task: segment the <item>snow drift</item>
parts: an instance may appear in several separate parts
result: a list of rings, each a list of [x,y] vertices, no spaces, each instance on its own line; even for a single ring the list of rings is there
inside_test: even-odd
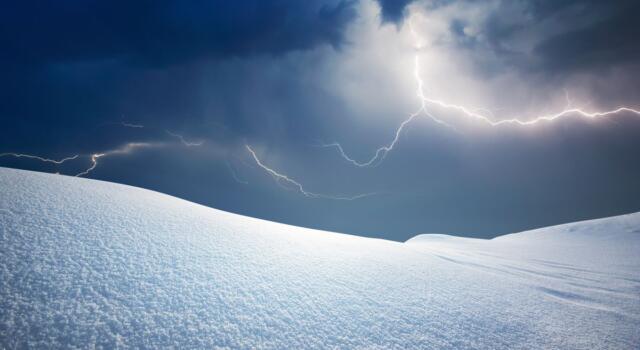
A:
[[[234,215],[147,190],[98,181],[0,168],[0,348],[44,347],[241,348],[487,348],[583,348],[639,348],[640,336],[640,214],[635,214],[523,232],[487,241],[423,234],[403,243],[311,230]]]

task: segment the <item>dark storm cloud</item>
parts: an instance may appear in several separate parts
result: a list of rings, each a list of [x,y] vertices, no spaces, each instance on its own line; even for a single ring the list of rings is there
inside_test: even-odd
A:
[[[381,14],[383,22],[390,22],[397,23],[401,22],[404,17],[404,12],[407,5],[413,2],[413,0],[377,0],[381,8]]]
[[[29,62],[37,63],[46,62],[100,60],[116,58],[130,59],[142,64],[162,64],[202,58],[261,53],[283,53],[291,50],[306,49],[325,43],[335,46],[342,44],[342,32],[354,15],[353,2],[348,0],[339,1],[255,0],[231,1],[220,0],[172,1],[166,0],[116,1],[100,0],[30,1],[7,2],[0,13],[0,40],[2,52],[0,61]]]
[[[101,0],[27,1],[7,2],[0,13],[0,74],[3,78],[0,87],[3,101],[0,105],[0,123],[11,126],[11,132],[0,140],[0,146],[18,145],[30,150],[77,141],[83,149],[101,147],[94,133],[96,126],[107,121],[126,119],[132,121],[152,123],[159,127],[173,127],[189,125],[205,118],[202,103],[203,72],[218,62],[236,58],[243,59],[263,55],[276,57],[291,52],[326,46],[338,48],[344,43],[343,32],[355,15],[355,2],[350,0],[322,0],[300,1],[295,0],[191,1],[143,0],[139,1]],[[104,139],[121,138],[122,131],[112,130]]]
[[[632,63],[640,59],[640,23],[637,18],[640,10],[640,2],[632,1],[612,7],[615,2],[604,2],[613,8],[608,9],[598,9],[602,12],[612,13],[604,19],[596,21],[587,27],[568,31],[546,39],[535,47],[534,54],[542,59],[543,67],[554,71],[585,70],[605,68],[614,64]],[[597,8],[602,7],[603,2],[592,5]]]
[[[406,13],[406,7],[412,3],[417,2],[416,0],[377,0],[380,7],[382,20],[383,23],[392,23],[399,24],[404,20]],[[431,0],[424,3],[424,4],[427,9],[434,8],[448,4],[454,2],[454,0]]]
[[[484,21],[479,24],[480,29],[476,35],[485,40],[490,51],[505,65],[525,70],[554,74],[568,74],[578,71],[589,71],[619,64],[634,63],[640,54],[640,43],[637,39],[640,34],[640,23],[637,19],[637,14],[640,9],[640,2],[627,0],[609,1],[590,0],[592,1],[569,1],[533,0],[520,2],[500,1],[500,6],[494,7]],[[451,24],[451,31],[461,46],[477,50],[478,40],[461,30],[461,22]]]
[[[499,1],[496,6],[492,3],[486,2],[486,14],[481,23],[473,23],[477,28],[473,35],[464,31],[466,21],[459,18],[452,19],[449,27],[455,43],[464,49],[472,50],[485,49],[499,61],[494,64],[501,68],[509,67],[532,72],[554,74],[569,74],[575,72],[606,68],[619,64],[636,63],[640,55],[640,21],[636,20],[640,9],[640,2],[633,0],[602,1],[598,0],[528,0],[524,1]],[[420,1],[410,0],[379,0],[383,22],[401,23],[405,16],[404,10],[410,4],[415,2],[423,6],[426,12],[444,6],[456,6],[460,4],[471,4],[482,7],[484,3],[470,0],[453,1],[447,0]],[[481,68],[491,72],[497,69],[490,63],[481,60]],[[534,40],[526,33],[537,33]]]

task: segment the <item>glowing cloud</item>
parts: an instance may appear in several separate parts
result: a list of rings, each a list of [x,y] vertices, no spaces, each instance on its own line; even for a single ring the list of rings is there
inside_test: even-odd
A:
[[[555,113],[542,115],[527,119],[516,117],[497,120],[489,116],[492,113],[484,114],[478,113],[481,109],[467,107],[427,97],[424,91],[424,83],[420,73],[420,52],[423,47],[423,40],[413,27],[412,17],[407,22],[414,41],[415,51],[413,75],[417,85],[416,94],[420,105],[419,109],[402,122],[396,130],[393,139],[387,144],[378,148],[370,159],[363,161],[358,161],[347,154],[341,144],[337,142],[321,145],[322,147],[335,148],[343,159],[356,167],[372,167],[380,164],[386,157],[389,152],[393,150],[397,143],[403,130],[414,120],[419,117],[427,117],[439,124],[457,130],[454,126],[436,117],[428,111],[428,105],[455,110],[463,116],[482,122],[492,127],[507,125],[530,126],[543,122],[548,122],[567,117],[580,117],[593,119],[610,116],[625,112],[640,115],[640,110],[623,106],[611,110],[590,112],[580,108],[574,107],[566,89],[564,90],[567,103],[565,109]]]

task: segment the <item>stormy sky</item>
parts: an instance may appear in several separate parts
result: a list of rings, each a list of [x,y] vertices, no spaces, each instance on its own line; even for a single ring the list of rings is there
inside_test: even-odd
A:
[[[640,110],[640,23],[636,18],[640,5],[637,1],[523,1],[371,0],[107,1],[101,0],[25,1],[6,3],[0,14],[0,166],[74,175],[145,187],[223,210],[296,225],[402,241],[418,233],[444,233],[485,238],[529,228],[640,211],[640,114],[620,107]],[[79,155],[60,164],[14,155],[33,155],[53,160]],[[561,113],[561,118],[525,123]],[[524,123],[497,123],[515,118]]]

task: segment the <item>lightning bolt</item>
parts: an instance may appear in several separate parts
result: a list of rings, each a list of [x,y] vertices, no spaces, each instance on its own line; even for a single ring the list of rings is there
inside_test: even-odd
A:
[[[518,117],[497,120],[477,112],[483,109],[474,109],[427,97],[424,92],[424,83],[420,74],[420,52],[423,47],[423,40],[413,27],[413,18],[409,18],[408,22],[411,34],[414,39],[414,47],[416,51],[413,74],[417,87],[416,94],[420,104],[420,108],[401,123],[397,129],[391,142],[377,149],[372,157],[368,161],[359,162],[345,152],[341,144],[337,142],[322,145],[320,147],[335,148],[343,159],[357,167],[371,167],[379,165],[394,148],[398,142],[402,132],[411,122],[419,117],[427,117],[439,124],[457,130],[455,127],[434,116],[428,111],[427,106],[432,105],[448,109],[456,110],[465,116],[485,123],[493,127],[507,125],[529,126],[543,122],[551,122],[565,117],[576,116],[592,119],[605,117],[625,112],[640,115],[640,110],[628,107],[620,107],[607,111],[589,112],[580,108],[574,107],[567,90],[564,90],[567,103],[565,109],[556,113],[537,116],[529,119],[522,119]]]
[[[161,144],[153,143],[140,143],[132,142],[126,144],[122,147],[110,150],[100,153],[95,153],[90,155],[91,166],[85,170],[75,175],[77,177],[88,175],[90,173],[98,166],[99,160],[101,158],[107,157],[115,155],[129,154],[134,151],[141,148],[146,148],[157,147]]]
[[[1,152],[0,157],[10,156],[18,158],[23,158],[34,159],[43,162],[50,163],[58,165],[62,164],[68,161],[73,160],[79,157],[79,155],[76,155],[58,160],[50,159],[28,154],[10,153],[2,153]]]
[[[262,163],[255,152],[249,145],[245,145],[246,149],[250,153],[257,165],[271,175],[280,186],[285,183],[294,188],[300,193],[306,197],[339,200],[346,200],[350,201],[366,197],[377,194],[378,193],[368,193],[351,196],[334,196],[316,193],[305,190],[302,184],[285,175],[278,172]]]
[[[25,158],[32,159],[51,164],[60,165],[66,162],[80,158],[89,158],[90,162],[90,166],[82,171],[73,176],[80,177],[85,176],[94,171],[102,159],[111,156],[129,154],[141,148],[150,148],[162,146],[162,143],[130,142],[118,148],[91,154],[78,154],[58,160],[41,157],[36,155],[8,152],[0,153],[0,157],[5,157],[10,156],[18,158]],[[165,130],[167,134],[178,139],[184,146],[191,147],[204,145],[204,141],[192,142],[185,139],[182,135]],[[122,121],[120,122],[106,122],[100,125],[118,125],[129,128],[145,128],[145,126],[140,124],[133,124]],[[230,167],[233,178],[240,183],[247,183],[238,178],[234,170]],[[158,129],[152,126],[151,129]]]
[[[640,115],[640,110],[627,107],[619,107],[612,110],[600,112],[588,112],[579,108],[569,108],[553,114],[543,115],[531,119],[525,120],[518,118],[512,118],[495,121],[484,115],[474,112],[463,106],[447,103],[439,100],[427,99],[427,102],[438,105],[444,108],[454,109],[459,111],[469,117],[475,118],[492,126],[498,126],[508,124],[516,124],[522,126],[528,126],[540,123],[546,121],[553,121],[565,117],[579,115],[577,116],[593,119],[618,114],[623,112],[627,112]]]
[[[337,142],[321,145],[321,147],[335,147],[343,158],[350,163],[358,167],[371,167],[380,164],[386,157],[389,152],[392,151],[398,142],[402,133],[407,126],[408,125],[417,118],[426,116],[437,123],[457,131],[457,129],[451,125],[429,113],[427,109],[427,99],[424,94],[424,81],[420,78],[419,61],[419,57],[417,55],[414,61],[414,76],[417,82],[417,87],[416,94],[420,101],[420,108],[403,121],[397,129],[391,142],[377,149],[373,156],[368,160],[363,162],[359,162],[346,154],[343,147]]]
[[[159,144],[145,143],[139,143],[131,142],[133,143],[128,143],[121,147],[100,153],[95,153],[88,156],[90,159],[91,163],[90,167],[75,175],[77,177],[83,176],[88,174],[94,170],[98,165],[100,157],[101,158],[114,155],[124,154],[128,154],[137,149],[155,147],[159,146]],[[51,159],[29,154],[12,153],[6,152],[8,153],[1,153],[0,157],[9,156],[20,158],[25,158],[38,160],[38,161],[60,165],[68,161],[74,160],[80,157],[84,157],[86,156],[76,155],[58,160]]]
[[[0,153],[0,157],[6,157],[25,158],[32,159],[51,164],[60,165],[66,162],[80,158],[88,158],[90,162],[90,166],[82,171],[73,176],[79,177],[86,176],[96,169],[102,159],[110,156],[128,154],[133,152],[141,148],[145,148],[160,147],[162,143],[129,142],[118,148],[91,154],[78,154],[58,160],[41,157],[36,155],[8,152]],[[178,139],[184,146],[192,147],[204,145],[204,141],[192,142],[185,139],[182,135],[165,130],[167,134]],[[129,128],[145,128],[145,126],[140,124],[134,124],[121,121],[123,122],[107,122],[100,125],[118,125]],[[232,173],[232,177],[239,183],[247,183],[238,178],[231,166],[229,169]],[[150,129],[157,129],[154,126]]]
[[[77,177],[83,176],[88,174],[95,169],[98,164],[98,158],[99,158],[105,155],[103,154],[97,153],[99,154],[92,154],[90,157],[92,164],[91,166],[82,172],[79,173],[74,176]]]
[[[165,130],[166,133],[171,136],[179,139],[181,143],[185,146],[190,147],[196,146],[200,146],[204,144],[204,141],[190,142],[186,141],[184,137],[182,135],[174,133],[168,130]]]
[[[499,120],[496,121],[486,115],[481,114],[476,112],[472,109],[464,106],[426,97],[423,92],[423,82],[419,74],[419,53],[423,46],[423,41],[419,34],[414,30],[412,19],[410,17],[409,22],[410,31],[415,41],[415,47],[417,52],[415,58],[414,74],[418,82],[419,98],[423,108],[428,104],[436,105],[444,108],[457,110],[466,116],[479,120],[486,123],[491,126],[498,126],[508,124],[516,124],[522,126],[528,126],[547,121],[553,121],[564,117],[575,116],[579,116],[592,119],[627,112],[640,115],[640,111],[629,107],[619,107],[608,111],[588,112],[580,108],[574,107],[567,89],[563,89],[565,94],[565,98],[567,103],[564,110],[554,113],[545,115],[541,115],[528,119],[522,119],[517,117]]]

